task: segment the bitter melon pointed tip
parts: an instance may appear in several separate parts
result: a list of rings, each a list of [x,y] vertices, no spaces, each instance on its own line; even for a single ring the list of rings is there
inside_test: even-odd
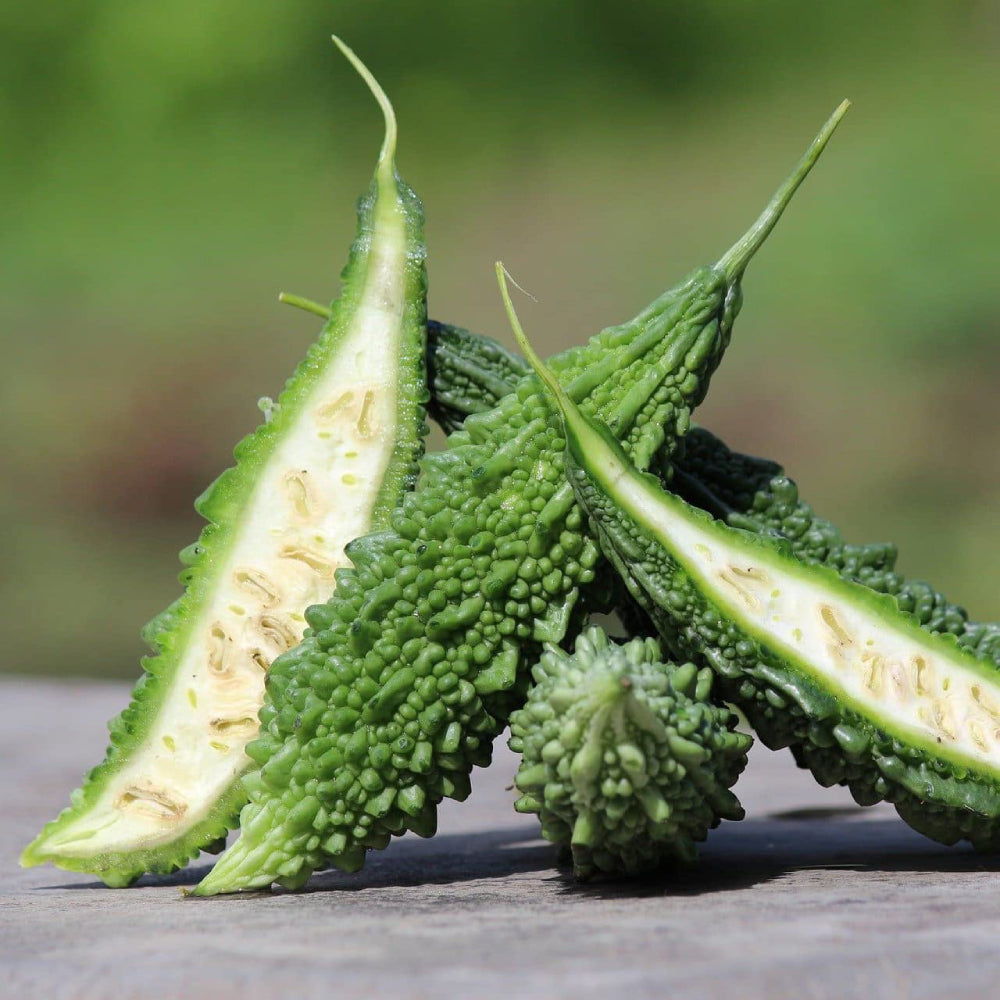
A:
[[[845,98],[829,117],[792,172],[781,185],[756,221],[716,264],[716,269],[725,274],[727,282],[731,285],[739,281],[750,261],[765,241],[794,195],[821,155],[833,133],[850,107],[850,101]]]
[[[304,297],[284,292],[280,292],[278,296],[278,301],[283,304],[287,304],[313,314],[317,315],[326,319],[330,319],[332,315],[332,310],[328,307],[322,305]]]
[[[536,373],[554,395],[564,412],[567,406],[572,407],[572,404],[548,367],[535,351],[523,329],[511,299],[508,286],[508,280],[519,288],[521,288],[510,275],[502,261],[497,261],[495,267],[497,278],[508,319],[518,345]]]
[[[57,849],[54,853],[50,846],[50,830],[47,828],[41,832],[28,844],[23,849],[18,860],[19,866],[23,868],[30,868],[48,863],[52,863],[58,867],[63,867]]]
[[[382,111],[385,124],[385,134],[378,162],[378,172],[387,171],[391,175],[394,170],[394,163],[397,139],[397,124],[394,109],[387,95],[372,73],[351,48],[339,37],[339,36],[335,34],[330,37],[365,82]]]
[[[203,898],[235,893],[248,890],[255,890],[259,891],[268,889],[276,879],[277,875],[272,876],[268,874],[243,875],[225,870],[220,873],[217,865],[201,882],[192,889],[186,890],[185,895],[190,897]]]

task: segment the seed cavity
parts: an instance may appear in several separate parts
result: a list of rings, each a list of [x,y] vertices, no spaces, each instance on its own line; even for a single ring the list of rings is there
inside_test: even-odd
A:
[[[292,544],[284,546],[280,552],[281,558],[296,560],[304,564],[314,573],[324,578],[332,578],[334,573],[334,565],[321,554],[303,545]]]
[[[217,675],[222,675],[228,673],[227,662],[227,653],[232,640],[224,628],[219,622],[215,622],[209,629],[208,654],[207,659],[209,671]]]
[[[894,690],[899,700],[907,700],[910,693],[908,680],[904,669],[901,663],[897,662],[893,662],[889,668],[889,676]]]
[[[323,404],[316,409],[316,418],[323,423],[327,423],[334,422],[341,413],[350,405],[353,400],[353,391],[346,391],[334,400],[330,402]]]
[[[974,720],[969,723],[969,733],[973,742],[980,751],[985,752],[988,750],[988,739],[982,727],[979,722]]]
[[[944,698],[934,702],[934,722],[937,730],[952,740],[957,739],[958,733],[953,716],[948,703]]]
[[[996,722],[1000,722],[1000,710],[994,702],[985,695],[979,685],[971,685],[970,691],[972,698],[981,709]]]
[[[234,573],[234,581],[239,588],[254,598],[265,607],[271,606],[278,602],[281,595],[280,591],[276,584],[261,571],[250,568],[241,568]]]
[[[298,630],[283,616],[272,614],[264,614],[259,617],[259,631],[262,637],[283,652],[296,644],[298,637]]]
[[[914,680],[914,688],[919,695],[929,694],[934,682],[934,677],[933,672],[923,656],[919,655],[915,655],[910,659]]]
[[[373,435],[372,412],[374,405],[375,393],[371,390],[367,390],[365,393],[359,417],[357,423],[357,429],[361,437],[365,439],[369,438]]]
[[[864,685],[874,694],[878,694],[881,690],[885,659],[880,653],[867,652],[860,657],[865,670]]]
[[[269,669],[272,661],[267,657],[263,651],[259,649],[252,649],[249,654],[249,658],[254,665],[262,671],[266,673]]]
[[[187,808],[186,804],[160,790],[132,785],[123,790],[115,800],[114,805],[118,810],[146,815],[161,821],[176,823],[184,816]]]
[[[318,492],[313,483],[312,478],[306,470],[293,470],[286,473],[283,479],[283,487],[295,514],[300,520],[309,521],[316,519],[322,512],[322,503]]]
[[[838,644],[843,647],[854,645],[854,638],[840,620],[832,607],[828,605],[821,605],[819,610],[821,619]]]
[[[758,597],[750,591],[740,582],[733,577],[728,570],[719,570],[715,575],[734,591],[749,611],[755,612],[760,609],[761,603]]]
[[[729,564],[729,570],[738,577],[766,584],[771,582],[770,577],[762,568],[750,566],[745,569],[737,565]]]
[[[227,736],[250,735],[258,729],[258,719],[248,716],[228,718],[221,717],[210,720],[209,727],[215,734]]]

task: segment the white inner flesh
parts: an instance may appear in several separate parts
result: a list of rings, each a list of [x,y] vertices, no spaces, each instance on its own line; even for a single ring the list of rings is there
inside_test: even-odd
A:
[[[930,636],[923,642],[903,628],[894,627],[861,601],[853,602],[835,588],[829,590],[747,546],[721,545],[718,538],[691,519],[672,515],[651,502],[643,486],[628,478],[621,478],[615,488],[636,517],[665,539],[719,608],[767,646],[804,664],[825,686],[881,728],[916,737],[924,743],[994,769],[1000,767],[1000,688]]]
[[[407,234],[399,208],[377,214],[362,298],[335,356],[261,471],[224,563],[219,565],[171,687],[141,751],[108,781],[101,797],[88,812],[58,829],[45,846],[53,852],[87,854],[155,847],[200,822],[247,764],[244,746],[256,733],[266,671],[276,656],[298,642],[305,626],[303,609],[330,596],[335,569],[348,563],[342,549],[350,540],[368,531],[374,503],[393,453],[397,416],[396,370],[405,301],[404,272]]]

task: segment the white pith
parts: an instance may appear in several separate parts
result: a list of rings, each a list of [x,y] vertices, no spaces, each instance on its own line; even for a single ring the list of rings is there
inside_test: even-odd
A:
[[[397,365],[405,304],[406,226],[394,185],[379,197],[361,297],[333,356],[260,471],[222,563],[208,568],[207,594],[181,653],[174,678],[141,749],[109,780],[88,810],[59,825],[37,848],[42,855],[87,856],[151,848],[177,839],[203,819],[249,762],[243,748],[256,734],[266,672],[274,658],[299,641],[305,626],[304,609],[330,596],[335,569],[348,563],[343,546],[369,529],[375,501],[393,456],[397,429]]]
[[[615,497],[624,501],[630,513],[663,539],[717,607],[770,648],[799,662],[827,688],[877,725],[894,733],[916,737],[925,745],[990,769],[1000,769],[1000,685],[981,674],[960,654],[928,635],[926,642],[908,628],[895,625],[862,600],[851,600],[847,592],[808,578],[807,571],[788,571],[780,560],[750,546],[721,543],[717,535],[680,511],[654,502],[642,483],[624,475],[615,484]]]

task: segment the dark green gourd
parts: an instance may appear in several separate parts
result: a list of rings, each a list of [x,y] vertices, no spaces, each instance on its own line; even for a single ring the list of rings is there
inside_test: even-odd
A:
[[[244,801],[239,778],[251,763],[243,748],[256,735],[265,675],[272,659],[298,642],[305,627],[304,609],[330,592],[336,567],[345,564],[344,545],[362,532],[387,525],[389,514],[415,479],[424,434],[426,281],[422,207],[395,170],[396,121],[386,95],[354,55],[340,46],[371,89],[385,114],[385,138],[371,188],[359,204],[357,235],[343,274],[343,290],[318,338],[259,428],[235,447],[236,465],[223,473],[195,503],[207,523],[197,543],[182,552],[184,595],[145,627],[144,636],[153,649],[127,709],[110,724],[111,743],[105,761],[90,772],[64,812],[43,830],[21,857],[25,866],[48,861],[68,870],[94,872],[111,885],[125,885],[144,872],[169,872],[204,850],[219,850]]]
[[[576,877],[584,880],[597,872],[635,875],[677,862],[691,862],[697,857],[697,845],[722,819],[741,820],[744,811],[730,789],[745,766],[751,737],[735,731],[736,713],[710,700],[713,677],[711,669],[665,662],[655,639],[635,639],[618,646],[601,629],[593,626],[577,637],[573,654],[549,645],[532,671],[533,684],[524,707],[512,714],[510,747],[523,755],[514,785],[523,793],[515,805],[518,811],[538,813],[544,837],[571,850]]]
[[[302,886],[314,869],[330,865],[354,871],[370,848],[383,848],[395,833],[433,833],[439,800],[467,796],[471,767],[488,763],[492,743],[516,703],[514,688],[544,641],[560,642],[582,588],[593,582],[599,553],[564,477],[560,422],[547,394],[530,375],[493,409],[469,417],[444,452],[426,458],[418,487],[404,498],[388,530],[356,540],[347,550],[355,568],[339,571],[334,596],[306,613],[311,629],[303,643],[277,660],[268,677],[260,737],[247,751],[262,767],[243,781],[250,799],[241,816],[241,835],[195,892],[203,895],[271,885]],[[572,398],[609,425],[638,466],[648,466],[657,450],[686,432],[691,410],[701,399],[726,346],[740,303],[740,277],[838,123],[843,107],[835,114],[758,221],[716,266],[699,269],[628,323],[606,330],[587,345],[567,351],[553,361]]]
[[[839,577],[831,568],[799,561],[786,541],[730,527],[661,488],[654,478],[637,470],[609,432],[578,409],[543,365],[528,353],[558,401],[566,424],[568,476],[606,555],[653,620],[673,654],[709,664],[719,677],[720,695],[738,704],[768,747],[791,746],[800,764],[811,769],[822,784],[846,783],[860,803],[890,800],[904,819],[920,831],[947,844],[965,838],[981,849],[995,849],[1000,841],[1000,672],[996,664],[961,647],[954,636],[930,633],[890,597]]]

